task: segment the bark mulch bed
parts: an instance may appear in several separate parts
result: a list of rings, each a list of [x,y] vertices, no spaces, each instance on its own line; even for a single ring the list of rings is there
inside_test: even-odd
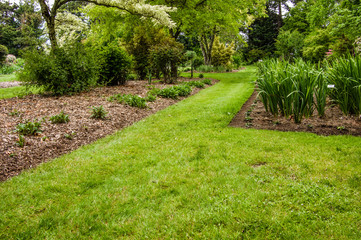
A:
[[[303,118],[300,124],[295,124],[292,118],[279,117],[275,117],[271,114],[266,112],[262,102],[257,97],[257,92],[255,91],[230,123],[230,126],[235,127],[259,129],[263,129],[283,131],[309,132],[325,136],[334,135],[346,135],[361,136],[361,116],[344,116],[338,106],[332,105],[329,101],[326,107],[325,116],[321,118],[317,116],[317,112],[316,110],[314,116],[307,118]],[[249,114],[246,114],[248,110]]]
[[[157,97],[156,102],[149,102],[147,110],[107,101],[107,98],[115,94],[136,94],[144,97],[148,90],[146,81],[129,81],[126,85],[122,86],[96,88],[90,91],[72,96],[50,97],[36,95],[32,95],[21,98],[13,98],[0,100],[0,181],[4,181],[8,178],[19,174],[22,170],[36,166],[41,163],[52,159],[66,153],[73,151],[83,145],[88,144],[96,140],[128,126],[185,98],[176,100]],[[14,131],[18,124],[26,120],[35,121],[43,118],[47,119],[42,124],[42,133],[35,136],[25,136],[26,143],[23,149],[15,144],[19,136]],[[108,113],[107,120],[99,120],[90,118],[91,114],[90,107],[102,105]],[[49,117],[57,115],[62,111],[69,116],[70,122],[63,124],[53,124],[49,121]],[[152,83],[158,88],[163,88],[171,86],[159,83]],[[201,89],[193,88],[192,95],[196,94]],[[187,81],[190,79],[181,79],[178,81]],[[216,80],[211,80],[214,85]]]

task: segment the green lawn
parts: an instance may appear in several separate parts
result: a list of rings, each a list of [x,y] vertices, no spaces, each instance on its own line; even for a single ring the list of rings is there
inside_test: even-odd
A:
[[[31,170],[0,184],[0,239],[171,239],[354,239],[361,239],[361,138],[346,136],[322,137],[313,134],[230,128],[228,124],[252,92],[253,67],[239,73],[215,74],[205,74],[205,76],[220,79],[220,83],[114,134],[62,157]]]
[[[27,91],[25,86],[18,86],[16,87],[4,88],[0,88],[0,99],[4,99],[8,98],[19,97],[30,94],[37,94],[42,91],[39,89],[41,88],[35,88],[33,87],[28,90]]]
[[[16,80],[16,75],[14,74],[9,74],[7,75],[0,75],[0,82],[5,82],[16,81],[17,79]]]

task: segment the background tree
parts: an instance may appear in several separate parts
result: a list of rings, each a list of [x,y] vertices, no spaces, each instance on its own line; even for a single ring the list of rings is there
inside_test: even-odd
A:
[[[19,49],[33,48],[40,45],[42,41],[41,37],[43,33],[42,25],[43,23],[41,16],[35,3],[29,0],[21,1],[20,0],[19,4],[2,1],[0,3],[0,13],[1,11],[0,20],[0,44],[7,46],[10,54],[19,55]]]
[[[208,65],[212,64],[212,52],[215,36],[218,34],[222,40],[224,35],[228,36],[232,35],[236,39],[242,40],[242,38],[239,34],[239,28],[249,26],[253,21],[255,16],[263,16],[265,13],[264,9],[265,0],[249,0],[245,1],[237,0],[214,0],[212,1],[198,0],[178,1],[172,0],[156,0],[155,3],[162,4],[173,7],[177,7],[177,11],[169,13],[173,20],[177,23],[177,27],[169,31],[175,39],[178,39],[182,32],[188,36],[195,37],[198,39],[202,54],[204,58],[204,63]]]
[[[258,18],[252,23],[248,29],[246,29],[247,41],[248,46],[244,50],[245,57],[247,61],[251,63],[256,61],[259,59],[273,55],[276,49],[275,44],[278,33],[279,22],[278,14],[272,11],[267,3],[266,8],[267,17]]]

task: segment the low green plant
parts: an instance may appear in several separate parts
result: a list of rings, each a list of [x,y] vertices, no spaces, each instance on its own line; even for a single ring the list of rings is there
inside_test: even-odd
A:
[[[0,74],[6,75],[11,74],[15,72],[20,69],[20,68],[15,65],[5,65],[7,64],[0,66]]]
[[[337,130],[341,130],[339,131],[344,130],[346,129],[345,126],[339,126],[338,125]]]
[[[212,80],[210,79],[205,79],[200,82],[203,82],[204,84],[211,85],[212,85]]]
[[[210,65],[200,65],[202,66],[198,66],[196,70],[200,72],[208,73],[209,72],[213,72],[213,67]]]
[[[147,107],[146,103],[146,99],[143,98],[137,95],[125,94],[117,94],[112,96],[107,100],[112,101],[114,101],[115,100],[122,104],[125,104],[134,107],[142,108],[146,108]]]
[[[15,131],[19,133],[21,135],[34,135],[42,132],[41,127],[41,123],[40,121],[36,121],[30,122],[32,121],[27,121],[24,123],[20,123],[16,126],[16,130]]]
[[[198,78],[202,78],[200,79],[204,78],[204,76],[202,73],[198,75]]]
[[[17,141],[16,140],[16,145],[20,147],[24,147],[26,143],[24,135],[22,135],[20,134]]]
[[[146,102],[154,102],[156,100],[156,96],[151,94],[147,94],[147,96],[145,98]]]
[[[187,81],[189,82],[185,82],[182,84],[190,86],[191,87],[204,88],[205,86],[205,84],[201,81]]]
[[[158,96],[161,90],[161,89],[154,87],[153,87],[147,92],[147,96],[148,95]]]
[[[49,121],[50,119],[51,123],[55,124],[58,123],[65,123],[69,122],[69,116],[63,113],[65,112],[61,111],[61,113],[57,115],[55,115],[51,117],[50,117]]]
[[[104,108],[102,105],[100,106],[92,106],[91,109],[91,118],[98,119],[105,119],[108,113]]]
[[[192,90],[190,86],[188,85],[181,85],[177,86],[173,86],[168,88],[161,89],[158,95],[164,98],[169,98],[176,99],[180,96],[188,96],[191,92]]]
[[[224,72],[229,72],[229,68],[228,68],[225,66],[214,66],[213,69],[214,72],[219,72],[217,73]]]
[[[176,88],[172,87],[168,88],[161,89],[158,95],[164,98],[166,98],[177,99],[178,97],[178,92]]]
[[[11,116],[19,116],[20,114],[20,112],[16,109],[15,109],[8,114]]]
[[[70,134],[66,134],[68,133],[64,134],[64,137],[69,140],[72,140],[73,138],[76,134],[76,132],[71,132]]]
[[[190,95],[190,94],[192,91],[191,87],[186,85],[181,85],[177,86],[173,86],[172,88],[176,90],[178,92],[178,96],[186,96]]]

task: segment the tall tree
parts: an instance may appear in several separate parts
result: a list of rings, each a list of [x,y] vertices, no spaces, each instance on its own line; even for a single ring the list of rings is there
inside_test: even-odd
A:
[[[242,38],[239,34],[239,28],[247,26],[254,20],[255,16],[261,16],[265,14],[265,0],[184,0],[180,1],[172,0],[154,0],[158,4],[164,4],[173,7],[177,7],[177,11],[170,13],[171,17],[177,24],[177,28],[170,31],[174,38],[178,38],[181,32],[198,38],[203,55],[205,64],[210,65],[212,62],[212,52],[215,36],[220,33],[224,33],[228,35],[232,34],[236,38]]]
[[[42,21],[41,16],[36,6],[33,1],[28,0],[20,1],[18,4],[14,3],[0,1],[0,44],[5,45],[9,48],[10,53],[17,55],[19,50],[39,45],[43,30],[42,29]]]

